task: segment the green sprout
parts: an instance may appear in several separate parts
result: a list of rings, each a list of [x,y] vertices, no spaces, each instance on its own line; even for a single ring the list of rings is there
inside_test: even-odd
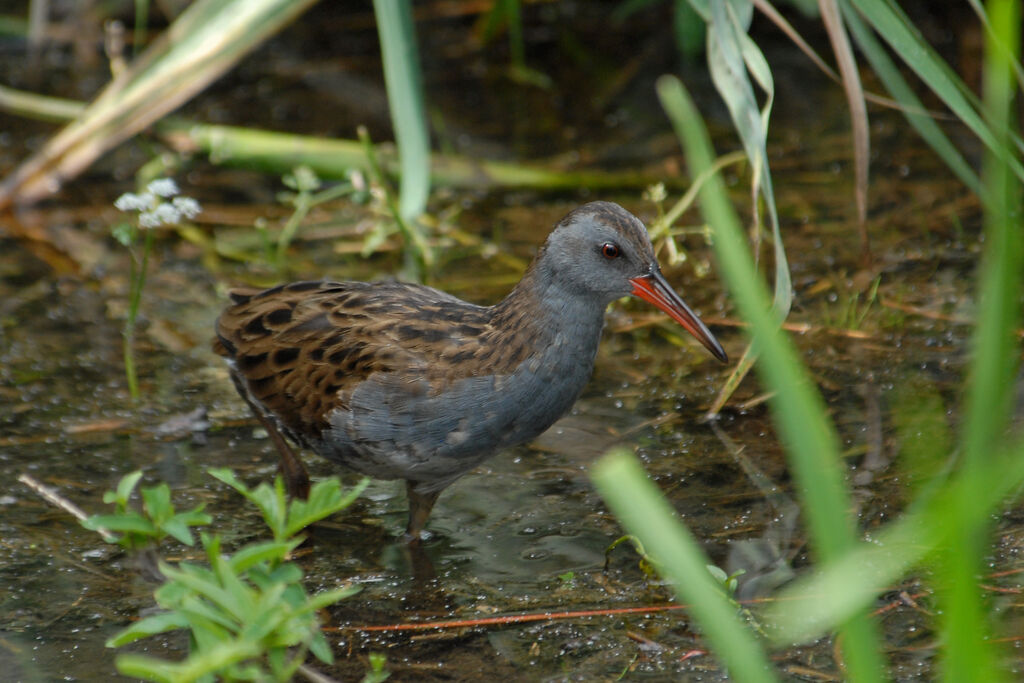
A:
[[[309,596],[302,584],[303,575],[299,566],[288,560],[303,538],[297,534],[310,524],[350,505],[369,480],[343,495],[337,477],[314,483],[308,500],[286,500],[281,479],[249,489],[229,470],[217,469],[210,474],[235,489],[259,508],[273,535],[273,540],[246,544],[232,555],[223,554],[218,534],[200,534],[208,566],[183,562],[177,566],[159,561],[159,572],[165,580],[153,596],[163,611],[141,619],[108,640],[107,647],[120,647],[152,635],[179,630],[189,631],[190,655],[178,662],[136,654],[119,655],[114,662],[120,674],[153,681],[257,680],[262,681],[291,681],[310,653],[322,662],[331,663],[334,657],[319,624],[318,611],[359,591],[359,586],[345,585]],[[210,520],[198,510],[174,516],[166,484],[143,490],[143,514],[128,509],[128,501],[142,473],[134,473],[123,478],[116,491],[108,493],[104,499],[117,505],[115,514],[90,518],[85,525],[154,538],[162,531],[192,545],[188,526]],[[371,661],[372,680],[385,680],[384,658]]]
[[[103,502],[115,504],[115,511],[109,514],[93,515],[81,522],[86,529],[97,531],[103,529],[120,534],[116,542],[127,550],[137,551],[156,545],[169,535],[187,546],[195,545],[191,527],[210,524],[212,518],[204,512],[202,504],[184,512],[176,512],[170,498],[170,488],[164,481],[155,486],[141,488],[142,510],[138,511],[130,507],[130,498],[144,473],[136,471],[122,477],[115,490],[105,492]]]

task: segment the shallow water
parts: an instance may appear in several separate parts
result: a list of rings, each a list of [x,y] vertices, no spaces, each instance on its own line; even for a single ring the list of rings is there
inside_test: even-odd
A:
[[[311,591],[354,580],[364,590],[333,608],[328,629],[338,660],[332,674],[347,681],[364,675],[369,652],[384,652],[394,680],[508,678],[524,680],[725,680],[684,611],[632,613],[414,632],[368,632],[359,626],[671,604],[669,589],[645,573],[629,543],[605,551],[623,533],[589,483],[587,465],[614,443],[635,447],[648,471],[716,563],[730,573],[742,568],[740,600],[760,598],[808,565],[806,541],[784,459],[756,380],[746,379],[713,426],[700,420],[729,371],[665,323],[649,324],[651,310],[633,301],[612,308],[593,380],[573,412],[534,443],[497,456],[444,492],[430,520],[424,558],[411,557],[399,539],[407,511],[401,485],[375,481],[351,509],[318,525],[299,556]],[[8,483],[0,497],[0,614],[0,659],[16,680],[110,678],[114,654],[102,642],[152,606],[152,586],[136,576],[129,559],[15,481],[27,472],[92,513],[103,510],[102,493],[133,468],[145,470],[144,484],[168,481],[179,509],[204,502],[229,546],[264,534],[255,511],[205,472],[208,467],[231,467],[250,484],[273,477],[277,461],[208,346],[225,287],[241,280],[273,280],[274,273],[224,261],[216,271],[204,266],[200,249],[170,234],[161,237],[144,298],[137,350],[144,399],[133,408],[121,368],[121,326],[127,291],[127,260],[107,234],[118,216],[109,204],[131,181],[92,176],[72,185],[56,200],[16,218],[60,233],[84,267],[80,274],[63,274],[38,244],[3,239],[0,260],[0,472]],[[896,407],[934,397],[955,427],[979,244],[979,208],[890,113],[874,118],[871,234],[877,269],[860,273],[842,100],[838,92],[824,87],[814,107],[781,98],[773,129],[773,168],[796,291],[792,333],[841,433],[861,526],[867,533],[899,512],[909,495],[893,418]],[[591,197],[494,192],[436,197],[431,210],[455,212],[457,228],[488,240],[491,246],[449,248],[431,284],[481,303],[495,302],[511,285],[555,219]],[[538,130],[505,141],[478,109],[466,109],[462,149],[513,151],[570,148],[611,159],[625,139],[631,156],[677,155],[665,121],[624,108],[614,121],[586,128],[586,146],[558,135],[548,109],[528,99],[504,113],[539,106]],[[281,217],[276,179],[196,163],[179,183],[205,205],[199,222],[225,240],[244,238],[256,217]],[[337,253],[366,210],[343,204],[316,211],[289,261],[295,277],[372,278],[396,271],[400,260],[389,252],[367,259]],[[919,582],[891,587],[879,602],[894,680],[928,679],[934,651]],[[713,274],[700,280],[689,263],[666,271],[669,279],[708,320],[734,359],[744,348],[738,321]],[[1011,633],[1021,631],[1021,613],[1012,595],[1018,550],[1024,543],[1020,509],[1002,514],[989,583]],[[837,680],[843,676],[831,639],[774,653],[780,671],[793,678]],[[210,427],[166,435],[155,428],[200,406],[208,409]],[[243,107],[228,87],[193,104],[192,115]],[[103,162],[116,178],[129,178],[140,157],[134,148],[121,150]],[[182,637],[156,637],[134,647],[156,655],[181,656]],[[632,190],[608,195],[647,219],[655,210]],[[696,236],[684,240],[692,263],[711,262],[708,247]],[[307,456],[314,477],[335,473],[327,463]],[[193,549],[171,546],[168,560],[198,558]],[[639,131],[654,126],[646,150],[637,150]],[[863,294],[874,276],[882,278],[875,298]],[[300,103],[276,94],[278,108],[296,109]],[[746,207],[745,189],[737,183],[735,204]]]

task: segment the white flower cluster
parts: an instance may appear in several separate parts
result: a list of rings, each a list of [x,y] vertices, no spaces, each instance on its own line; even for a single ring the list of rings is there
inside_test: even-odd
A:
[[[153,228],[161,226],[178,224],[182,219],[194,219],[202,209],[196,200],[185,196],[178,197],[179,189],[172,178],[162,178],[151,181],[146,187],[146,191],[140,194],[126,193],[117,198],[113,205],[122,212],[139,211],[139,227],[144,228]]]

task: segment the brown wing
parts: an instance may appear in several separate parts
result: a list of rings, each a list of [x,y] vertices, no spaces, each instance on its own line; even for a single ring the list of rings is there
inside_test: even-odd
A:
[[[214,352],[233,361],[234,374],[250,397],[271,412],[294,434],[319,434],[327,425],[327,414],[336,409],[347,409],[346,399],[358,384],[377,372],[427,380],[432,391],[439,391],[447,383],[476,374],[499,374],[516,366],[527,353],[523,345],[498,343],[500,332],[492,323],[494,308],[475,306],[432,288],[398,283],[370,283],[300,282],[264,290],[241,290],[230,293],[234,302],[218,319]]]

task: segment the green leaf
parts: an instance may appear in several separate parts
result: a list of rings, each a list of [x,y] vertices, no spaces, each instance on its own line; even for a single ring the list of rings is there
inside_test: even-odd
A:
[[[268,580],[272,583],[298,584],[302,577],[302,572],[298,565],[291,563],[286,563],[272,569],[267,575]],[[302,586],[298,586],[300,590]]]
[[[317,630],[310,639],[309,646],[310,652],[322,662],[328,664],[332,664],[334,660],[333,653],[327,640],[322,631]]]
[[[221,641],[233,637],[239,632],[241,625],[239,615],[233,614],[195,594],[187,594],[175,609],[186,618],[194,639],[205,647],[210,647]]]
[[[237,603],[235,597],[217,581],[197,574],[182,572],[177,572],[172,569],[169,575],[165,573],[168,579],[185,587],[211,601],[218,607],[231,614],[239,614],[236,610]]]
[[[118,655],[115,659],[115,665],[118,671],[125,676],[152,681],[171,683],[184,680],[180,675],[181,664],[143,655],[133,654]]]
[[[391,674],[385,668],[387,660],[385,654],[372,652],[368,655],[370,668],[366,673],[361,683],[382,683],[389,678]]]
[[[359,496],[369,483],[368,479],[364,478],[344,496],[341,491],[341,483],[337,477],[332,477],[312,485],[308,500],[292,500],[289,507],[288,520],[285,532],[286,537],[291,537],[307,526],[347,507]]]
[[[173,663],[139,655],[121,655],[116,658],[115,664],[119,672],[124,675],[161,681],[195,681],[205,676],[216,674],[235,664],[259,655],[260,647],[258,643],[238,640],[222,643],[216,647],[193,656],[180,663]]]
[[[212,518],[207,514],[202,512],[203,506],[201,505],[191,510],[177,514],[163,523],[162,528],[165,532],[184,544],[190,546],[194,545],[194,538],[190,527],[211,524]]]
[[[282,180],[288,187],[301,193],[312,193],[319,189],[322,183],[314,171],[309,166],[301,165],[294,169],[291,174],[286,174]]]
[[[236,616],[244,623],[254,617],[254,602],[257,597],[256,591],[249,587],[234,571],[229,561],[223,557],[217,557],[212,564],[212,568],[218,579],[220,586],[223,590],[223,594],[229,601],[222,604],[223,609]]]
[[[301,544],[303,539],[299,538],[281,542],[269,542],[247,545],[234,554],[229,561],[235,572],[241,574],[250,570],[262,562],[270,562],[276,564],[284,562],[288,554]]]
[[[245,636],[259,640],[265,638],[282,624],[286,623],[292,614],[288,605],[281,600],[287,586],[279,583],[270,586],[260,593],[252,592],[251,597],[251,607],[248,611],[247,618],[243,621],[241,633]],[[294,645],[289,637],[288,645]]]
[[[900,105],[903,114],[907,120],[965,185],[977,194],[981,194],[981,182],[978,175],[932,118],[926,112],[925,107],[905,79],[886,51],[865,24],[860,14],[853,10],[849,0],[843,0],[841,4],[844,18],[860,49],[887,90]]]
[[[155,538],[159,532],[152,522],[135,511],[118,514],[96,515],[91,516],[82,522],[83,526],[90,530],[97,530],[102,527],[115,532],[134,533]]]
[[[142,470],[137,470],[121,478],[117,486],[114,496],[114,500],[108,500],[107,494],[104,497],[104,502],[115,502],[122,506],[127,506],[129,500],[134,489],[143,475]]]
[[[141,619],[108,639],[105,644],[107,648],[119,647],[145,637],[180,629],[188,628],[189,624],[184,615],[177,612],[165,612]]]
[[[264,482],[259,485],[254,489],[250,489],[238,479],[233,472],[225,468],[215,468],[207,471],[213,476],[224,483],[230,486],[259,508],[265,521],[273,533],[275,540],[280,541],[284,540],[287,536],[285,532],[286,524],[286,504],[283,483],[280,477],[276,477],[273,489]]]
[[[207,470],[210,475],[231,487],[248,499],[250,498],[249,488],[239,480],[233,471],[227,468],[211,468]]]
[[[362,587],[354,584],[348,586],[322,591],[309,598],[306,609],[316,611],[352,596],[361,591]]]
[[[281,476],[276,476],[273,488],[265,482],[260,483],[250,494],[249,498],[260,510],[265,522],[271,530],[275,540],[281,541],[287,538],[285,531],[287,522],[287,503]]]
[[[781,234],[767,154],[767,137],[768,123],[774,97],[774,87],[772,75],[762,52],[746,33],[750,21],[751,3],[738,0],[711,3],[707,33],[707,51],[708,67],[717,91],[725,101],[746,153],[754,169],[752,189],[764,199],[772,232],[775,264],[774,307],[780,321],[788,315],[792,302],[792,288],[788,263]],[[753,76],[767,97],[763,108],[759,108],[749,76]],[[672,116],[672,97],[663,93],[661,99],[678,131],[678,113]]]
[[[134,227],[130,224],[125,222],[121,222],[112,227],[111,232],[112,236],[121,244],[126,247],[131,246],[135,232]],[[108,503],[113,501],[104,501]]]
[[[158,525],[164,520],[168,519],[174,514],[174,510],[171,500],[171,494],[169,486],[165,483],[161,483],[153,487],[146,487],[141,490],[141,496],[143,500],[144,509],[151,519]]]

